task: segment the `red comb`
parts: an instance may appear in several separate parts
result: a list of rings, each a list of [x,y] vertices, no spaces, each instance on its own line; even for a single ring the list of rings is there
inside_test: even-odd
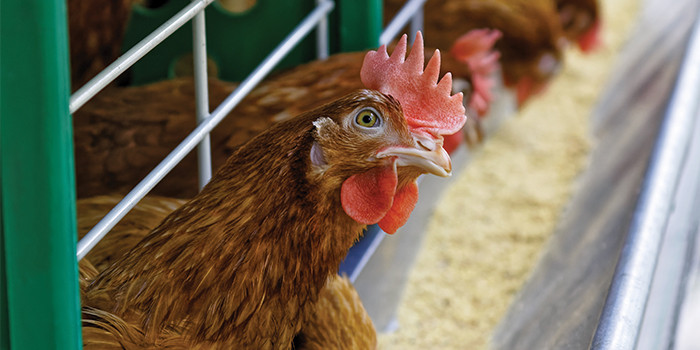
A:
[[[497,62],[501,54],[493,50],[495,42],[502,37],[502,33],[496,29],[474,29],[459,37],[454,43],[450,51],[451,55],[456,59],[468,64],[472,72],[479,74],[490,74],[497,66]]]
[[[468,66],[471,73],[471,82],[473,87],[473,91],[469,99],[468,105],[476,111],[479,116],[483,116],[488,112],[492,98],[492,94],[491,89],[495,83],[492,73],[498,66],[498,61],[501,54],[493,49],[494,44],[502,35],[501,31],[494,29],[473,29],[460,37],[455,41],[450,51],[451,56]]]
[[[386,46],[382,45],[377,51],[370,51],[366,54],[361,71],[361,80],[367,88],[378,90],[397,99],[401,105],[408,124],[413,130],[425,131],[434,135],[453,134],[461,129],[466,121],[465,110],[462,104],[462,92],[451,96],[452,86],[451,73],[446,73],[442,80],[438,81],[440,70],[440,53],[437,49],[424,70],[424,51],[422,34],[418,32],[409,56],[405,57],[407,49],[407,35],[403,35],[390,57],[387,52]]]
[[[579,48],[585,53],[589,53],[593,51],[601,45],[600,32],[600,21],[596,20],[591,27],[584,33],[579,37],[578,42]]]

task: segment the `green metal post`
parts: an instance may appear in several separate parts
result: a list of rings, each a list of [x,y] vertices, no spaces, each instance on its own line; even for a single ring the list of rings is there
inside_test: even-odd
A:
[[[0,349],[9,349],[9,332],[7,312],[7,294],[5,270],[4,248],[4,244],[2,224],[2,215],[0,215]],[[2,203],[0,200],[0,213],[2,213]],[[1,185],[0,187],[0,199],[1,197]]]
[[[336,6],[338,13],[338,26],[340,44],[339,48],[341,52],[345,52],[360,51],[377,47],[383,26],[382,9],[383,0],[336,0]]]
[[[4,314],[0,318],[9,324],[0,326],[5,337],[0,343],[14,349],[81,349],[80,310],[77,276],[74,167],[72,143],[72,125],[68,109],[69,89],[66,10],[65,0],[20,1],[14,0],[1,0],[0,33],[0,181],[2,240],[0,258],[4,272],[3,295],[6,304],[0,309]]]

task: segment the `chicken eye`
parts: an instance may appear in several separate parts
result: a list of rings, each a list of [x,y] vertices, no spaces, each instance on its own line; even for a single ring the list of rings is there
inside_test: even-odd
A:
[[[365,127],[374,127],[379,126],[380,120],[376,113],[372,110],[368,109],[364,109],[358,113],[355,120],[358,125]]]

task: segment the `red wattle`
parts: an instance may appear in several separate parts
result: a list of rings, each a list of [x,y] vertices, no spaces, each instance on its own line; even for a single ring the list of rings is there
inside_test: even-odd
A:
[[[383,218],[392,207],[397,184],[397,173],[391,165],[386,167],[374,168],[364,173],[353,175],[343,182],[341,189],[341,203],[344,210],[350,217],[359,223],[368,225],[377,223]]]
[[[587,53],[591,52],[600,46],[600,23],[597,19],[591,28],[578,38],[578,45],[582,52]]]
[[[525,103],[533,94],[534,84],[531,78],[527,77],[523,77],[516,85],[516,93],[517,103],[518,107],[522,107]]]
[[[397,191],[394,197],[393,204],[390,209],[378,224],[381,229],[385,232],[391,234],[395,233],[398,229],[405,224],[412,211],[414,208],[418,198],[418,188],[416,183],[411,183]]]
[[[461,129],[457,133],[450,135],[445,135],[444,138],[443,147],[448,154],[451,154],[460,146],[464,139],[464,135]]]

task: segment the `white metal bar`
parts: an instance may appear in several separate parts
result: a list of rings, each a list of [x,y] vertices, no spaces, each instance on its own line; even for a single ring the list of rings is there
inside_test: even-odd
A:
[[[410,41],[412,45],[415,38],[415,33],[423,30],[424,21],[423,10],[423,4],[422,3],[418,9],[415,12],[410,22],[410,30],[412,35],[410,35]]]
[[[422,11],[422,7],[426,0],[409,0],[399,11],[389,24],[386,27],[380,36],[379,40],[379,44],[382,45],[388,44],[393,38],[395,38],[414,16],[420,10]],[[421,11],[420,22],[422,22],[422,13]],[[412,25],[412,30],[414,29]],[[420,27],[422,27],[421,23]]]
[[[651,287],[653,275],[657,262],[668,219],[673,209],[673,198],[677,190],[680,175],[687,157],[696,114],[699,108],[700,84],[700,21],[696,21],[670,104],[656,143],[637,206],[613,278],[603,310],[590,349],[601,350],[633,349],[637,341]]]
[[[324,16],[318,23],[316,34],[317,46],[317,60],[324,60],[328,58],[329,54],[328,40],[329,36],[328,17]],[[327,0],[316,0],[316,4],[318,5]]]
[[[209,117],[208,83],[206,38],[205,11],[202,11],[194,17],[192,22],[193,28],[193,66],[195,93],[196,113],[197,123],[200,124]],[[197,148],[199,189],[201,189],[210,181],[212,170],[210,135],[208,133],[202,140]]]
[[[75,112],[100,91],[160,43],[204,9],[215,0],[195,0],[184,8],[121,56],[87,83],[70,96],[69,109],[71,114]]]
[[[264,60],[212,113],[205,121],[198,125],[196,129],[191,133],[150,173],[118,204],[78,243],[77,254],[78,259],[82,259],[117,222],[132,208],[181,160],[246,96],[304,37],[315,27],[318,22],[334,8],[334,1],[326,0],[319,4]]]

